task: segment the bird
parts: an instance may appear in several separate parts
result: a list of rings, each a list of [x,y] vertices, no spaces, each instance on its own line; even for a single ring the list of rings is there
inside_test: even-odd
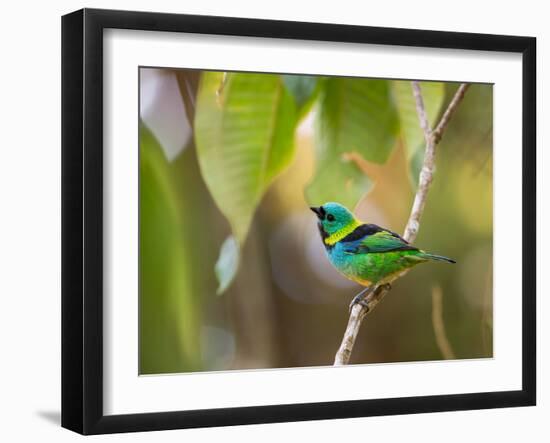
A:
[[[320,234],[328,259],[337,271],[347,278],[359,284],[365,288],[354,297],[350,305],[350,310],[357,303],[369,308],[364,299],[365,294],[376,287],[384,286],[387,290],[391,287],[390,282],[402,272],[418,264],[430,261],[440,261],[455,264],[455,260],[439,255],[426,252],[412,245],[398,234],[388,229],[373,224],[360,222],[349,209],[339,203],[329,202],[317,207],[309,207],[317,216],[317,223]]]

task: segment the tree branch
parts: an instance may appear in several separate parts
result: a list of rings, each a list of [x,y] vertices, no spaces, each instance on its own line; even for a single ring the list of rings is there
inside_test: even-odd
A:
[[[463,83],[459,87],[452,100],[448,106],[439,123],[436,128],[432,133],[435,145],[439,143],[444,132],[452,116],[455,112],[458,106],[463,99],[466,92],[470,85]]]
[[[425,108],[421,89],[418,82],[412,81],[412,89],[416,104],[416,108],[419,119],[420,126],[423,130],[426,146],[423,165],[420,173],[418,187],[408,221],[403,236],[411,244],[416,238],[420,225],[420,219],[425,206],[427,194],[433,179],[435,164],[435,147],[440,141],[446,129],[451,118],[462,100],[469,86],[468,84],[461,84],[444,113],[435,130],[431,130]],[[352,308],[342,342],[336,354],[334,364],[335,366],[344,365],[349,362],[356,338],[363,320],[376,306],[384,297],[388,291],[388,286],[378,286],[368,293],[364,299],[366,306],[355,304]],[[406,270],[391,279],[393,281],[406,274]]]

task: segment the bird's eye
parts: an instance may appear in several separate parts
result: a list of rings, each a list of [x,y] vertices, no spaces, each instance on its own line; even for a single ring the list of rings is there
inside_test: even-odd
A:
[[[333,214],[328,214],[327,216],[327,220],[331,222],[335,220],[335,218]]]

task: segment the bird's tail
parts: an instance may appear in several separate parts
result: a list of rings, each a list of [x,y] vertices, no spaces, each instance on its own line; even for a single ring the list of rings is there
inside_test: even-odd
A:
[[[456,261],[452,259],[442,256],[429,253],[423,252],[422,257],[424,258],[438,261],[442,261],[454,264]]]

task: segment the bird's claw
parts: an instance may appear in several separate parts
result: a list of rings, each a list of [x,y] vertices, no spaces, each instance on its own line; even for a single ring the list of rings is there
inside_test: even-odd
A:
[[[358,304],[364,307],[367,311],[368,313],[369,309],[369,306],[365,299],[365,291],[362,291],[354,297],[351,302],[349,306],[349,312],[351,313],[352,310],[355,305]]]
[[[350,314],[355,305],[358,304],[362,306],[366,309],[367,314],[370,310],[370,306],[366,299],[367,290],[371,288],[367,288],[363,290],[353,298],[349,306],[349,310]],[[378,296],[382,291],[389,291],[392,287],[390,283],[386,283],[377,287],[374,296]]]

